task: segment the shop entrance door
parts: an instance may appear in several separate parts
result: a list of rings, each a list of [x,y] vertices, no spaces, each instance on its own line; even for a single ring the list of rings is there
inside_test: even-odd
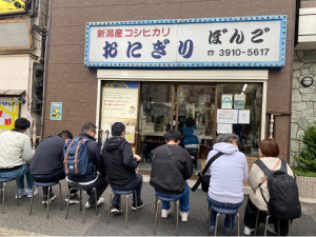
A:
[[[216,132],[215,124],[216,98],[216,83],[159,83],[149,83],[145,82],[141,84],[137,143],[136,152],[142,156],[142,160],[139,166],[143,173],[149,173],[151,169],[151,162],[153,150],[159,146],[164,144],[163,136],[168,130],[173,129],[177,130],[182,134],[180,145],[190,153],[194,167],[195,175],[204,167],[208,152],[212,149]]]

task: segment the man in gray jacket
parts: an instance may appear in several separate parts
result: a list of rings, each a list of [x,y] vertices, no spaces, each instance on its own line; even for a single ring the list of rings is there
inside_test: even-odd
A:
[[[15,121],[15,128],[11,131],[4,132],[0,134],[0,178],[10,178],[17,179],[18,183],[18,196],[15,198],[20,198],[27,195],[28,197],[32,197],[32,190],[34,183],[30,175],[29,170],[29,165],[31,162],[33,155],[32,151],[30,138],[24,134],[30,126],[30,122],[25,118],[20,118]],[[28,186],[28,189],[24,189],[24,174],[26,178]],[[37,189],[34,194],[37,194]]]

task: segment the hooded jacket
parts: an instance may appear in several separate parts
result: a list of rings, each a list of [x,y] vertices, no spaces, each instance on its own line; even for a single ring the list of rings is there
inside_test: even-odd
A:
[[[0,136],[0,169],[8,169],[17,167],[21,166],[25,164],[30,164],[33,156],[30,138],[26,135],[14,129],[14,130],[1,133]]]
[[[100,149],[98,143],[97,143],[95,138],[85,133],[82,133],[78,136],[82,139],[90,139],[93,141],[88,141],[86,144],[88,151],[89,155],[88,160],[89,158],[89,164],[91,161],[94,165],[90,165],[88,172],[83,176],[67,176],[70,181],[77,182],[89,182],[95,180],[95,179],[97,175],[96,171],[100,171],[98,172],[104,177],[106,177],[106,174],[104,165],[100,151]]]
[[[104,145],[102,149],[102,154],[109,182],[111,186],[124,186],[134,180],[136,176],[135,171],[138,165],[131,148],[130,144],[124,139],[120,137],[113,137],[109,139]]]
[[[152,162],[152,168],[150,184],[154,187],[157,192],[167,195],[178,195],[184,192],[185,188],[185,180],[189,179],[192,176],[193,170],[192,160],[190,154],[186,150],[179,146],[175,145],[167,145],[167,144],[159,147],[154,150]],[[173,155],[168,155],[169,152],[166,146],[168,147],[170,151]]]
[[[213,146],[213,150],[209,152],[206,163],[213,157],[213,156],[219,152],[223,153],[223,155],[213,162],[210,168],[206,173],[206,175],[211,175],[210,183],[209,185],[208,196],[214,200],[219,202],[226,203],[236,204],[242,202],[243,198],[243,184],[247,179],[248,172],[247,159],[243,153],[239,152],[238,147],[228,143],[222,142],[221,143],[217,143]]]

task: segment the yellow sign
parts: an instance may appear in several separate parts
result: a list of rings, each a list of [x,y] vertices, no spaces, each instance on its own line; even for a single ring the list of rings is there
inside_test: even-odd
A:
[[[22,13],[26,12],[25,5],[25,1],[21,0],[0,0],[0,15],[11,14],[18,13]]]
[[[6,130],[10,130],[14,128],[14,125],[15,121],[18,117],[19,109],[19,103],[16,99],[8,97],[0,97],[0,128],[2,131],[2,132]]]

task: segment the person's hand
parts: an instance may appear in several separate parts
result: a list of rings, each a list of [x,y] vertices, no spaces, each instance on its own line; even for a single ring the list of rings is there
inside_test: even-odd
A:
[[[134,157],[138,163],[141,159],[141,157],[139,155],[134,154]]]
[[[139,168],[137,167],[135,170],[136,175],[139,171]]]

